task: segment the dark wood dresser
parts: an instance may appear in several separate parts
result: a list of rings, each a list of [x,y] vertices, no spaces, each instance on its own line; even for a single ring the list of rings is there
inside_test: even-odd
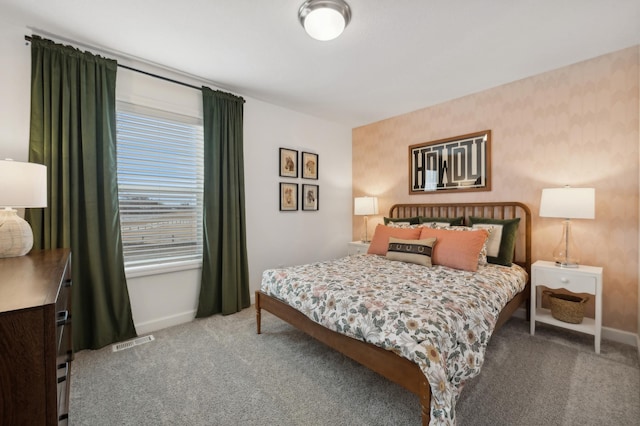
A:
[[[68,420],[70,369],[73,358],[71,323],[71,255],[68,249],[36,250],[25,256],[0,259],[0,425],[51,425],[66,424]]]

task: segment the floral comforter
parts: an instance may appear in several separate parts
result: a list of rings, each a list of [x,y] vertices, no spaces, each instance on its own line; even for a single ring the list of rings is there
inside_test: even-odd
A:
[[[468,272],[440,266],[426,267],[409,263],[389,260],[382,256],[362,254],[329,261],[278,269],[265,270],[260,288],[266,293],[284,301],[324,327],[392,351],[418,364],[426,376],[431,386],[431,424],[455,424],[455,405],[465,382],[479,374],[484,358],[486,348],[500,311],[516,294],[524,289],[527,281],[527,273],[518,266],[507,267],[494,265],[479,266],[477,272]]]

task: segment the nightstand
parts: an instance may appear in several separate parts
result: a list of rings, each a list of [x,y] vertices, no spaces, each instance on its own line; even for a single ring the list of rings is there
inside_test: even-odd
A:
[[[537,261],[532,265],[531,296],[530,302],[531,311],[530,334],[534,335],[536,321],[576,331],[593,335],[595,342],[595,352],[600,353],[602,311],[602,267],[581,265],[577,268],[563,268],[556,266],[554,262],[544,261]],[[595,296],[595,318],[584,318],[581,324],[573,324],[557,320],[553,318],[549,309],[541,308],[541,296],[537,286],[543,286],[553,289],[562,288],[574,293],[587,293]]]
[[[368,250],[371,242],[353,241],[348,243],[348,255],[365,254]]]

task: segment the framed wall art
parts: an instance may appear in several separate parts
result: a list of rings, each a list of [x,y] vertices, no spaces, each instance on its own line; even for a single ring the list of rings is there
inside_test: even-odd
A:
[[[319,186],[310,184],[302,184],[302,210],[309,211],[317,211],[319,208]]]
[[[315,154],[306,152],[302,152],[301,162],[302,168],[302,178],[309,179],[318,179],[318,154]]]
[[[279,148],[279,175],[282,177],[289,177],[298,178],[298,151],[284,148]]]
[[[298,184],[294,183],[285,183],[281,182],[279,188],[280,207],[280,211],[298,211],[297,199],[298,201]]]
[[[474,191],[491,191],[491,159],[490,155],[491,131],[486,130],[480,132],[444,139],[409,146],[409,195],[415,194]]]

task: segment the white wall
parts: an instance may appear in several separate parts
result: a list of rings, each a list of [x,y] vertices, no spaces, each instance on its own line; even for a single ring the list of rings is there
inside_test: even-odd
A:
[[[245,97],[244,120],[244,144],[247,239],[251,293],[259,288],[262,273],[264,269],[344,256],[351,233],[351,128],[312,117],[254,99]],[[26,26],[1,17],[0,25],[0,158],[10,157],[25,162],[28,157],[30,77],[30,47],[25,46],[24,35],[30,33]],[[195,312],[199,288],[200,268],[177,271],[168,271],[154,275],[128,277],[128,284],[135,324],[140,335],[168,326],[192,320]],[[192,101],[197,91],[139,75],[124,78],[129,72],[119,68],[118,75],[119,89],[126,88],[133,94],[129,100],[143,102],[152,98],[154,102],[163,102],[163,95],[170,99],[185,98],[186,112],[200,107]],[[280,147],[317,153],[319,157],[319,177],[318,181],[278,178],[278,151]],[[280,181],[319,184],[319,211],[279,212],[278,187]],[[120,62],[197,85],[204,84],[186,76],[176,75],[167,70],[160,70],[122,58]],[[157,92],[159,86],[165,87]]]
[[[28,148],[30,109],[30,65],[31,61],[30,50],[25,44],[24,35],[28,33],[23,26],[17,26],[8,22],[3,15],[0,19],[0,158],[11,158],[18,161],[26,161],[28,157]]]

